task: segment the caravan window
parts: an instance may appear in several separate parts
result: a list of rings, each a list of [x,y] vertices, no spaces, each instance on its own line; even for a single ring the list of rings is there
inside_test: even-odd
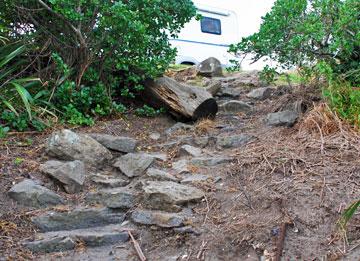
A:
[[[205,33],[220,35],[221,35],[221,21],[218,19],[207,17],[202,17],[201,22],[201,31]]]

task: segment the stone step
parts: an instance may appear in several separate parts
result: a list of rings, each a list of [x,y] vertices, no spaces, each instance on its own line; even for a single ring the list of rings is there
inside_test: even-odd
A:
[[[108,225],[108,226],[92,228],[72,230],[58,231],[54,232],[40,233],[36,235],[36,241],[24,241],[22,244],[33,252],[37,253],[39,252],[43,253],[47,253],[63,251],[70,250],[74,249],[79,242],[83,243],[87,247],[97,247],[107,245],[122,243],[128,241],[129,237],[128,232],[120,225]]]
[[[52,231],[69,230],[85,228],[96,227],[113,224],[119,224],[123,222],[125,218],[125,212],[118,210],[106,208],[79,208],[66,212],[61,212],[51,211],[41,215],[33,217],[31,220],[42,232]]]

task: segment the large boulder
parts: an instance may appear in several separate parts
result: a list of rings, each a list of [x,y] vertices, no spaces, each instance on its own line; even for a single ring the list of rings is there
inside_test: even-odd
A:
[[[221,63],[219,60],[213,57],[211,57],[203,61],[199,64],[197,68],[198,70],[198,75],[204,76],[207,77],[219,77],[223,76],[222,68]]]
[[[114,167],[119,168],[122,172],[124,174],[129,177],[135,177],[143,175],[147,168],[153,163],[155,158],[152,156],[148,154],[144,153],[130,153],[123,156],[119,157],[113,165]]]
[[[154,209],[165,210],[179,210],[179,205],[185,204],[189,202],[195,202],[201,200],[204,196],[203,191],[191,186],[184,185],[169,181],[150,181],[143,187],[144,193],[144,197],[146,202],[150,207]]]
[[[134,152],[137,144],[137,142],[135,139],[128,137],[115,136],[104,134],[90,134],[91,137],[107,148],[116,151],[127,153]]]
[[[292,127],[296,122],[299,116],[299,113],[294,111],[286,110],[284,111],[273,113],[268,114],[266,119],[266,123],[271,126],[283,126]]]
[[[64,203],[61,197],[55,193],[45,187],[41,186],[37,184],[32,180],[28,179],[24,179],[24,180],[17,184],[12,187],[8,192],[9,197],[15,200],[19,203],[27,206],[34,207],[47,207],[55,205]]]
[[[40,170],[44,173],[48,175],[62,183],[66,192],[71,193],[75,193],[81,190],[85,180],[85,166],[83,162],[78,160],[73,161],[69,162],[65,162],[54,160],[50,160],[41,165],[40,166]]]
[[[47,150],[48,154],[62,160],[80,160],[86,163],[92,164],[96,165],[112,158],[112,154],[102,145],[88,135],[75,133],[70,130],[64,129],[53,133],[48,140],[47,146]]]

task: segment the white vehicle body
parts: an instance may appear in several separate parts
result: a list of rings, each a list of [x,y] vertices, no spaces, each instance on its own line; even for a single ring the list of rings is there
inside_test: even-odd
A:
[[[240,41],[240,32],[236,13],[232,11],[218,8],[200,5],[196,5],[198,13],[202,15],[201,21],[194,19],[187,23],[180,33],[178,38],[170,40],[172,46],[177,48],[178,51],[176,59],[176,64],[191,64],[196,65],[210,57],[214,57],[218,59],[224,67],[230,66],[230,60],[237,59],[233,54],[228,53],[229,45]]]

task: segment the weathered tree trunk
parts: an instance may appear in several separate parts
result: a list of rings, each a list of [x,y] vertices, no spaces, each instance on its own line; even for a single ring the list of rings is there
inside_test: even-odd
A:
[[[204,88],[182,84],[166,76],[156,79],[158,80],[148,80],[145,84],[145,90],[144,92],[146,101],[155,107],[165,107],[172,115],[181,120],[196,120],[200,118],[214,117],[218,111],[218,107],[217,103],[210,93]]]

